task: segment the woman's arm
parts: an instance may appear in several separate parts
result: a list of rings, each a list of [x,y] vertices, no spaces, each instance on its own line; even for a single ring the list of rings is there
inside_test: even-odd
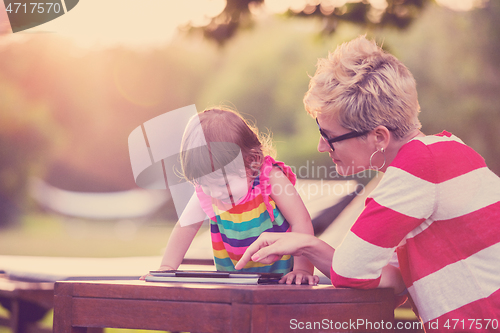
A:
[[[273,263],[284,255],[302,256],[306,258],[317,268],[324,274],[329,277],[334,250],[330,245],[312,235],[293,232],[287,233],[264,233],[260,235],[258,239],[249,246],[234,268],[239,269],[243,268],[250,260],[267,264]]]
[[[378,288],[393,288],[396,295],[403,293],[405,291],[406,287],[403,281],[399,268],[389,264],[382,269],[381,279]]]
[[[274,201],[282,214],[291,226],[291,231],[310,235],[314,235],[314,232],[310,216],[301,198],[293,185],[280,168],[274,166],[269,175],[269,179],[271,187],[271,197]],[[315,284],[319,281],[318,277],[313,275],[314,271],[314,267],[310,261],[304,256],[295,256],[293,271],[286,275],[281,281],[290,284],[295,280],[296,285],[303,282],[311,284]]]
[[[264,233],[253,243],[249,246],[235,267],[237,269],[243,268],[246,264],[250,260],[267,264],[277,261],[281,256],[286,255],[302,256],[306,258],[327,277],[329,278],[333,255],[335,251],[330,245],[312,235],[290,232],[292,233]],[[393,288],[396,294],[403,293],[405,286],[398,268],[391,265],[388,265],[382,269],[381,279],[378,288]]]

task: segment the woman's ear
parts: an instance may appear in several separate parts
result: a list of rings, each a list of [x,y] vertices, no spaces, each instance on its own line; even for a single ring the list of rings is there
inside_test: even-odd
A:
[[[382,148],[386,149],[389,144],[391,135],[390,136],[390,131],[385,126],[381,125],[379,125],[373,130],[374,136],[375,134],[374,140],[375,138],[375,144],[378,148]]]

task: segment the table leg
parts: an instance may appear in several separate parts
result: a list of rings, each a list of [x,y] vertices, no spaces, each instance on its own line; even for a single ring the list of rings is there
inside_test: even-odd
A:
[[[21,327],[23,326],[21,321],[19,317],[20,317],[20,310],[19,301],[17,300],[12,300],[10,306],[10,313],[11,311],[10,320],[10,327],[12,331],[12,333],[21,333],[25,332],[25,327]]]
[[[72,299],[71,294],[72,293],[68,292],[63,295],[59,295],[55,291],[54,300],[54,310],[53,333],[86,333],[87,329],[85,328],[72,328]],[[56,285],[56,288],[68,290],[73,286],[67,285],[60,286]]]
[[[69,285],[57,285],[57,291],[62,290],[66,292],[59,294],[55,293],[54,298],[54,310],[53,333],[103,333],[103,328],[97,327],[74,327],[72,324],[73,297],[70,289],[74,286],[67,284]]]
[[[3,299],[2,304],[10,313],[8,320],[8,325],[13,333],[24,333],[31,332],[48,333],[52,330],[37,327],[36,322],[42,319],[47,314],[48,310],[36,304],[17,299]]]

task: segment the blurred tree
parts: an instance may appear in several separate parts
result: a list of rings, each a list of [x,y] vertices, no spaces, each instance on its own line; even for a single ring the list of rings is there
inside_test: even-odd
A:
[[[477,78],[469,80],[470,85],[467,89],[467,93],[474,102],[467,104],[472,110],[468,119],[463,120],[466,127],[464,132],[471,133],[466,136],[471,139],[471,144],[476,144],[488,165],[499,176],[500,174],[500,100],[500,48],[500,1],[490,1],[484,8],[471,12],[470,37],[476,43],[472,45],[476,58],[477,69],[474,73]]]
[[[32,176],[43,178],[51,184],[65,190],[87,192],[104,192],[126,190],[136,187],[133,177],[128,152],[127,137],[135,128],[151,118],[177,108],[194,103],[194,97],[205,82],[204,75],[212,62],[210,50],[215,58],[215,47],[211,46],[202,50],[193,45],[187,46],[180,42],[149,52],[145,52],[123,48],[90,50],[80,50],[70,43],[55,36],[48,34],[25,39],[15,44],[0,44],[0,142],[0,225],[16,219],[16,215],[24,209],[28,200],[28,184]]]
[[[500,21],[500,1],[485,2],[485,7],[470,11],[460,12],[432,5],[411,28],[403,34],[385,30],[378,33],[379,38],[385,41],[384,45],[407,65],[416,78],[420,104],[422,112],[420,116],[425,134],[433,134],[446,129],[458,136],[483,156],[489,167],[500,176],[500,141],[498,136],[500,132],[500,94]]]
[[[500,40],[499,1],[490,2],[487,8],[471,12],[453,12],[437,6],[426,6],[431,0],[415,1],[388,1],[388,7],[379,13],[380,22],[373,18],[375,1],[351,3],[334,10],[330,16],[324,13],[327,1],[318,2],[314,7],[291,10],[287,13],[297,19],[291,20],[269,17],[252,30],[234,34],[240,27],[249,26],[256,6],[264,1],[238,1],[230,0],[227,10],[240,5],[237,24],[225,38],[208,37],[223,43],[232,36],[231,42],[219,50],[201,38],[184,41],[180,37],[170,45],[147,52],[122,48],[81,52],[55,36],[39,36],[14,46],[0,46],[0,183],[0,214],[22,206],[27,182],[31,174],[44,175],[54,185],[70,190],[91,191],[113,191],[135,187],[129,162],[126,136],[137,126],[155,116],[179,107],[195,103],[199,110],[214,104],[228,103],[252,120],[265,132],[268,128],[274,135],[279,159],[297,168],[310,163],[308,167],[333,164],[326,154],[318,154],[315,150],[318,138],[317,127],[303,109],[302,99],[309,81],[307,74],[314,74],[316,58],[323,57],[338,44],[363,33],[379,34],[384,46],[406,63],[417,79],[425,132],[432,133],[445,129],[453,132],[481,153],[494,171],[500,174],[500,116],[498,111],[500,82]],[[404,13],[400,4],[409,11],[407,20],[386,19],[394,12]],[[324,38],[314,38],[318,31],[332,32]],[[212,24],[232,21],[222,16]],[[46,169],[40,170],[40,158],[46,162]],[[217,31],[216,24],[203,29]],[[423,17],[409,25],[419,13]],[[336,26],[339,21],[352,22]],[[391,25],[396,29],[380,29]]]
[[[5,227],[15,222],[19,214],[26,208],[30,176],[38,172],[48,157],[54,144],[53,138],[57,131],[46,106],[42,101],[26,101],[22,92],[19,88],[2,80],[0,75],[0,200],[0,227]]]
[[[351,39],[363,33],[363,29],[353,24],[347,24],[339,28],[335,34],[326,38],[317,38],[318,22],[306,19],[298,19],[290,20],[273,17],[263,20],[251,31],[245,31],[234,37],[219,53],[216,69],[210,76],[210,83],[205,86],[197,97],[196,104],[200,110],[215,105],[222,104],[237,110],[249,120],[255,122],[261,132],[271,132],[279,159],[296,168],[306,165],[307,161],[316,165],[324,165],[333,166],[328,154],[318,154],[315,148],[319,137],[317,127],[314,121],[304,110],[302,99],[308,87],[309,78],[315,71],[315,66],[318,58],[326,56],[334,45]],[[309,177],[314,178],[310,172]]]
[[[317,139],[317,129],[304,111],[302,101],[309,79],[307,74],[314,74],[316,58],[324,57],[340,43],[367,32],[405,63],[416,77],[422,111],[421,118],[426,133],[432,134],[446,129],[456,134],[480,153],[494,172],[500,175],[500,126],[499,96],[500,82],[500,34],[498,21],[500,2],[485,2],[485,7],[469,11],[456,11],[440,6],[432,5],[425,8],[420,19],[405,30],[381,28],[366,29],[354,23],[339,26],[335,34],[324,38],[315,38],[319,22],[312,20],[279,20],[274,19],[262,20],[251,32],[245,31],[237,35],[221,51],[216,70],[196,102],[199,108],[227,101],[245,115],[256,120],[258,127],[262,130],[270,129],[273,133],[279,158],[296,167],[310,163],[331,166],[331,162],[326,154],[320,155],[315,150]]]
[[[322,32],[329,34],[335,31],[339,22],[350,22],[365,27],[383,27],[390,26],[403,29],[409,26],[427,4],[433,0],[394,0],[380,1],[370,0],[360,1],[334,0],[306,0],[302,1],[288,1],[288,7],[286,1],[280,1],[285,7],[287,17],[303,17],[318,18],[323,22]],[[251,27],[253,23],[253,16],[265,5],[265,0],[227,0],[227,5],[221,14],[213,18],[208,25],[201,27],[191,27],[192,30],[201,30],[206,38],[213,40],[221,45],[234,36],[239,29]]]

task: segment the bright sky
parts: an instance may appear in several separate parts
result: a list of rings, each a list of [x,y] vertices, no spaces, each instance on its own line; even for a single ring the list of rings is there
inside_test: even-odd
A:
[[[202,25],[208,23],[210,18],[221,13],[226,4],[226,0],[149,0],[145,1],[137,0],[80,0],[74,8],[63,16],[36,27],[26,30],[23,34],[44,33],[42,32],[56,33],[64,37],[69,37],[78,44],[85,47],[100,45],[101,46],[111,46],[123,44],[129,46],[146,46],[163,44],[171,40],[178,26],[186,24],[190,22],[194,25]],[[23,35],[22,31],[13,35]]]
[[[436,0],[437,3],[443,6],[445,6],[458,11],[467,11],[480,6],[488,0]]]
[[[102,46],[106,47],[120,45],[134,47],[163,45],[169,42],[176,32],[177,26],[189,23],[196,25],[203,25],[209,22],[210,18],[215,16],[222,12],[226,4],[226,0],[90,0],[80,0],[76,7],[61,17],[31,29],[11,35],[12,39],[24,37],[28,34],[39,33],[55,33],[69,38],[79,45],[85,47]],[[316,5],[321,3],[324,8],[331,7],[338,7],[357,0],[265,0],[265,8],[267,12],[276,13],[284,12],[288,9],[299,10],[303,9],[307,3]],[[436,0],[440,4],[456,10],[469,10],[487,0]],[[384,9],[387,5],[386,0],[369,0],[374,8]],[[0,11],[4,11],[4,3],[0,0]]]

